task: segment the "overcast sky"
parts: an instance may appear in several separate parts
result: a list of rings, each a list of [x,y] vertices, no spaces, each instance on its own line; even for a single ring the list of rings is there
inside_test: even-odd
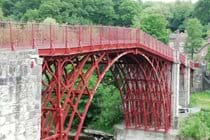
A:
[[[148,1],[155,1],[158,2],[156,1],[167,2],[175,2],[177,0],[142,0],[143,2]],[[190,0],[193,2],[197,2],[199,0]],[[188,0],[181,0],[184,1],[190,1]]]

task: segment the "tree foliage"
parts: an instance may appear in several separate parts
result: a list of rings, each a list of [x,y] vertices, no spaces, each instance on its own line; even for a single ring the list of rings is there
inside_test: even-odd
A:
[[[3,19],[3,13],[1,7],[0,10],[0,20]]]
[[[181,124],[181,131],[180,129],[181,136],[194,138],[194,139],[198,140],[202,140],[206,138],[206,139],[210,138],[210,124],[209,126],[210,120],[208,116],[210,115],[210,113],[208,112],[201,112],[197,114],[195,114],[189,118],[184,120]]]
[[[203,27],[199,20],[195,18],[193,18],[186,21],[186,28],[188,35],[187,42],[186,46],[191,55],[191,59],[193,59],[193,56],[197,48],[201,47],[203,39],[202,40],[203,31]]]
[[[151,3],[145,4],[145,6],[143,10],[142,9],[142,13],[152,14],[157,13],[155,14],[159,14],[163,16],[167,19],[172,18],[172,9],[171,11],[172,7],[171,9],[172,6],[169,4],[163,3],[159,3],[160,2],[156,3]]]
[[[29,0],[2,0],[2,11],[6,17],[14,20],[31,21],[38,21],[38,22],[42,21],[48,17],[55,18],[58,23],[79,24],[93,24],[114,25],[127,26],[131,26],[133,18],[136,14],[140,12],[141,8],[141,1],[121,0]]]
[[[10,16],[14,18],[15,20],[19,19],[24,15],[27,10],[34,9],[38,8],[40,4],[40,0],[29,0],[31,1],[27,0],[2,0],[2,9],[5,16]]]
[[[209,17],[210,13],[210,1],[208,0],[199,0],[196,5],[194,9],[193,16],[200,20],[202,24],[206,24],[205,25],[209,23],[210,21],[210,15]]]
[[[137,16],[138,12],[139,14],[141,10],[142,9],[140,3],[141,5],[140,1],[138,5],[135,1],[125,0],[121,0],[123,1],[118,1],[118,4],[117,2],[115,3],[116,9],[116,18],[114,24],[115,22],[115,25],[125,26],[129,26],[132,25],[132,22],[136,14]]]
[[[167,25],[168,23],[166,19],[162,15],[158,14],[150,14],[144,13],[146,14],[142,14],[139,16],[135,17],[134,22],[133,20],[134,26],[141,29],[147,33],[155,37],[161,41],[164,41],[162,42],[167,43],[169,38],[169,30],[167,29]]]
[[[190,115],[189,118],[183,119],[180,124],[180,134],[186,139],[187,136],[196,140],[200,140],[209,139],[210,137],[210,116],[209,118],[210,112],[210,105],[209,103],[210,99],[210,95],[209,91],[204,91],[206,92],[197,92],[192,94],[190,98],[190,106],[193,107],[200,107],[202,111],[198,113]]]
[[[113,125],[117,124],[121,122],[123,118],[122,110],[121,110],[120,106],[122,103],[122,102],[119,91],[117,89],[113,84],[110,84],[106,82],[103,82],[99,87],[96,94],[98,94],[96,99],[98,103],[97,105],[99,106],[98,115],[94,115],[90,123],[89,121],[89,126],[96,129],[102,130],[108,132],[113,133]]]
[[[169,26],[172,31],[174,31],[178,29],[181,30],[185,30],[184,23],[184,21],[190,17],[193,10],[193,6],[191,2],[182,2],[178,1],[173,5],[172,6],[172,10],[171,8],[172,16],[173,17],[169,18]]]

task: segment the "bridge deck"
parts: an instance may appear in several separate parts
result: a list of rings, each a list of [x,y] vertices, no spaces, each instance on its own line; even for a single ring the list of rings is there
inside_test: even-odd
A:
[[[114,50],[134,48],[143,49],[141,50],[147,51],[152,54],[157,55],[169,61],[174,61],[173,53],[174,49],[159,41],[153,37],[146,33],[141,30],[133,28],[118,27],[104,26],[79,26],[57,25],[52,25],[29,23],[30,24],[20,23],[14,23],[0,22],[0,48],[7,49],[17,50],[22,49],[28,49],[37,48],[41,56],[67,55],[92,52],[97,51]],[[186,58],[184,55],[180,53],[180,62],[185,65]]]

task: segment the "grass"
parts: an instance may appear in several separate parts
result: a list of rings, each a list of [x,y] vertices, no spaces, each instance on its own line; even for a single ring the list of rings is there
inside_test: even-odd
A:
[[[201,107],[202,110],[205,110],[210,111],[210,91],[204,91],[206,92],[201,92],[193,93],[190,98],[190,106],[193,107]]]
[[[194,138],[196,140],[210,140],[210,91],[206,91],[204,92],[200,92],[194,93],[191,95],[191,99],[190,106],[193,107],[201,107],[202,111],[198,113],[192,115],[188,118],[184,120],[181,122],[180,135],[185,138],[188,137]]]

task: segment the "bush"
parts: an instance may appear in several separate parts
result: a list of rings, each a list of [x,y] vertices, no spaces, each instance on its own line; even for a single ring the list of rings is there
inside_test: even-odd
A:
[[[200,92],[194,93],[191,95],[191,99],[190,106],[193,107],[201,107],[203,111],[200,112],[196,114],[192,115],[188,118],[184,119],[181,123],[180,134],[182,137],[191,137],[196,139],[197,140],[210,139],[210,112],[208,112],[210,109],[210,92],[208,91],[204,91],[206,92]]]
[[[97,89],[92,101],[89,109],[84,123],[84,127],[89,127],[93,129],[104,131],[109,133],[113,133],[113,125],[117,124],[123,120],[123,116],[122,111],[120,106],[122,105],[122,100],[119,91],[115,86],[113,81],[113,77],[110,71],[105,75],[105,77],[104,78]],[[80,104],[78,108],[79,112],[83,112],[88,99],[88,97],[84,96],[80,99]],[[88,83],[88,87],[91,89],[95,86],[97,81],[97,77],[96,75],[92,75]],[[78,125],[79,121],[77,117],[73,122],[73,128],[76,129]],[[67,117],[70,117],[71,113],[67,114],[70,115]]]
[[[197,92],[192,94],[190,98],[190,105],[191,107],[195,107],[198,106],[202,108],[202,110],[210,110],[210,91],[206,91],[202,92]]]
[[[121,122],[123,117],[122,112],[120,108],[121,103],[121,99],[119,91],[117,90],[115,86],[111,85],[106,85],[108,84],[104,83],[98,88],[98,90],[97,94],[100,94],[101,96],[100,100],[99,98],[100,108],[100,113],[95,115],[91,122],[90,121],[89,127],[111,133],[113,133],[113,125],[118,123]]]
[[[210,112],[200,112],[200,113],[193,115],[189,118],[182,121],[184,122],[181,122],[181,127],[180,132],[181,136],[186,137],[191,137],[196,139],[197,140],[201,140],[205,138],[210,138]]]

